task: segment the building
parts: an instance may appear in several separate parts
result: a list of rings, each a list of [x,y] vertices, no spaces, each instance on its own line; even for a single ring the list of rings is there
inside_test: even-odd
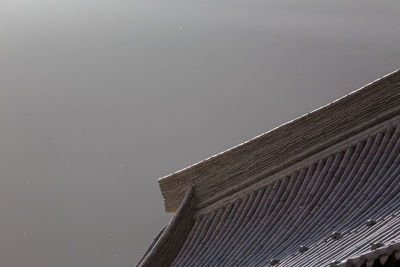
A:
[[[400,69],[379,79],[329,104],[246,142],[159,180],[166,211],[176,213],[170,223],[160,232],[139,262],[138,266],[340,266],[400,266]]]

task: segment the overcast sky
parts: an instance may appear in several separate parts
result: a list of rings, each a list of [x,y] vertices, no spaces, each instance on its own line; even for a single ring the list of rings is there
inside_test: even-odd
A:
[[[400,1],[340,0],[336,1],[296,0],[172,0],[168,1],[140,0],[131,1],[115,0],[0,0],[0,267],[121,267],[134,265],[160,229],[173,215],[164,213],[162,199],[156,179],[235,145],[330,102],[400,67]]]

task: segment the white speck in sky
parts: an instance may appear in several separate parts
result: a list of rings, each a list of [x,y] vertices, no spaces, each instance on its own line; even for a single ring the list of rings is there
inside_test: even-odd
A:
[[[27,236],[27,233],[25,232],[22,234],[25,236]]]
[[[197,67],[201,65],[198,63],[196,63],[195,66],[197,66]]]
[[[121,163],[120,168],[124,168],[125,166],[126,165],[122,164]]]
[[[114,233],[109,233],[109,236],[112,236],[113,234]]]
[[[178,28],[179,30],[183,30],[183,26],[179,26]]]
[[[26,184],[30,184],[30,180],[28,180],[27,179]]]

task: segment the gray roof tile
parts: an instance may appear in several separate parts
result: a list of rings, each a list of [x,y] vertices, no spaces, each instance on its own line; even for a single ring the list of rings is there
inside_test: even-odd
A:
[[[260,186],[244,188],[243,192],[232,199],[203,212],[196,210],[198,201],[196,187],[189,190],[177,213],[171,222],[154,242],[137,265],[144,266],[333,266],[379,266],[400,261],[400,116],[379,122],[379,127],[367,134],[359,135],[355,140],[319,156],[307,161],[291,172],[272,180],[267,177],[259,181]],[[393,87],[386,90],[400,90]]]

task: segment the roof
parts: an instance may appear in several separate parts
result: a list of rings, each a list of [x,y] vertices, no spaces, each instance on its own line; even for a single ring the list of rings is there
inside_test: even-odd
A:
[[[238,192],[244,188],[289,167],[302,160],[363,131],[398,114],[400,109],[400,91],[392,88],[398,86],[400,71],[395,71],[349,94],[327,105],[254,138],[246,142],[175,173],[159,179],[159,183],[164,200],[166,212],[175,212],[179,206],[188,188],[194,187],[196,192],[197,208],[204,208]]]
[[[173,219],[155,240],[137,265],[144,266],[262,266],[270,265],[289,266],[372,266],[400,261],[400,69],[326,106],[231,149],[160,180],[161,189],[164,196],[167,210],[179,209]]]

